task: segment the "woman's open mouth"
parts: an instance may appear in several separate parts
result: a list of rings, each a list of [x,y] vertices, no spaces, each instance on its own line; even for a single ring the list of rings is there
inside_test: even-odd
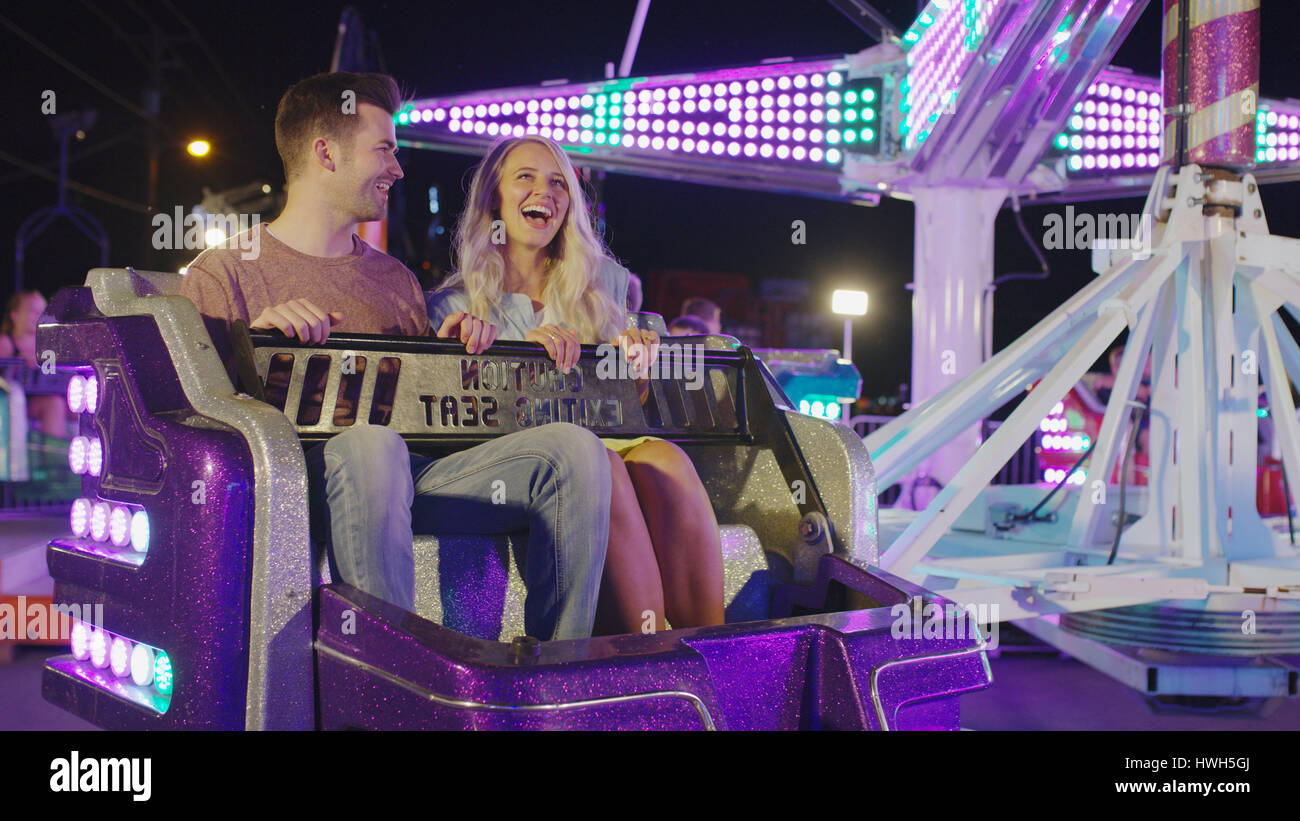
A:
[[[550,206],[540,203],[527,204],[520,209],[521,214],[528,225],[535,228],[544,229],[548,227],[550,222],[554,218],[554,213]]]

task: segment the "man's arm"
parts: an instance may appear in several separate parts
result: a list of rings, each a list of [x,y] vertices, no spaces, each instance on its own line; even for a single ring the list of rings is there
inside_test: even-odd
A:
[[[180,294],[190,299],[198,310],[216,351],[233,382],[235,373],[230,333],[231,322],[236,318],[248,319],[240,313],[230,292],[228,279],[191,264],[184,278]]]
[[[341,312],[325,312],[307,299],[296,299],[266,308],[250,321],[247,307],[234,291],[238,286],[225,271],[213,272],[200,265],[190,265],[180,293],[193,301],[201,315],[216,350],[233,382],[236,374],[230,331],[232,320],[244,319],[253,330],[278,329],[288,337],[314,344],[322,343],[328,338],[330,329],[344,319]]]

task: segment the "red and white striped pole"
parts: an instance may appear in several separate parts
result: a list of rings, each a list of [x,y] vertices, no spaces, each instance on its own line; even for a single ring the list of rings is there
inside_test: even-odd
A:
[[[1162,72],[1165,108],[1162,162],[1175,168],[1191,162],[1205,167],[1244,168],[1255,162],[1255,120],[1259,88],[1259,0],[1164,0]]]

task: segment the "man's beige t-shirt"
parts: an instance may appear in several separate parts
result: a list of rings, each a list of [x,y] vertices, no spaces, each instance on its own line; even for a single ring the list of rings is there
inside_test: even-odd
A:
[[[233,237],[225,247],[205,250],[188,266],[180,293],[195,303],[223,362],[232,367],[230,325],[236,317],[250,323],[265,309],[295,299],[307,299],[324,312],[342,312],[343,320],[331,330],[335,333],[365,333],[399,335],[426,335],[430,327],[423,294],[415,275],[396,259],[372,247],[354,233],[352,253],[339,257],[316,257],[299,252],[279,240],[260,223],[247,234]]]

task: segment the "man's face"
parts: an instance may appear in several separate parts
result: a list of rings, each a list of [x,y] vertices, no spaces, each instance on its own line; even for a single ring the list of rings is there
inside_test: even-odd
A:
[[[391,117],[378,106],[363,102],[358,107],[356,115],[360,121],[359,126],[351,138],[345,137],[336,143],[335,172],[330,182],[331,201],[349,217],[363,223],[381,219],[385,216],[390,186],[404,175],[395,155],[397,150],[394,125]]]
[[[508,242],[539,250],[549,245],[564,222],[570,203],[570,195],[563,173],[550,150],[537,142],[525,142],[511,150],[503,162],[501,179],[498,187],[499,213],[504,223]]]

